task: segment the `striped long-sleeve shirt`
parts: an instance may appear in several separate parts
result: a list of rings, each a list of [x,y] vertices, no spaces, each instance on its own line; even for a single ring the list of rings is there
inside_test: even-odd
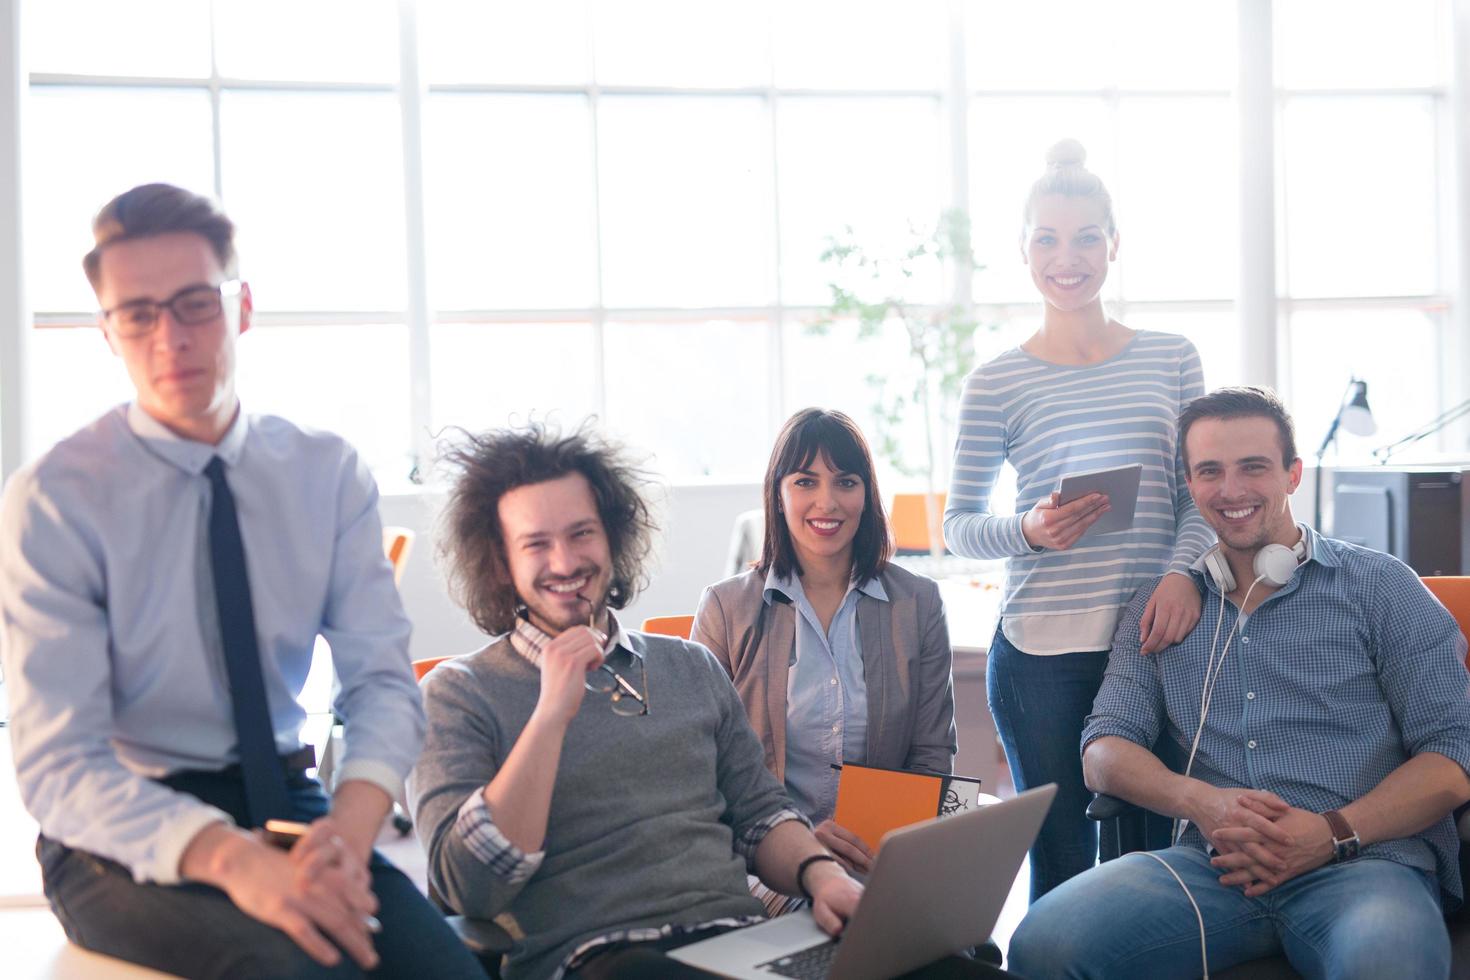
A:
[[[976,369],[967,380],[961,406],[952,480],[943,527],[949,549],[969,558],[1009,558],[1001,615],[1004,634],[1018,648],[1034,655],[1108,649],[1120,613],[1136,589],[1167,570],[1183,574],[1214,538],[1189,496],[1177,440],[1177,416],[1182,406],[1205,392],[1197,349],[1185,337],[1140,330],[1120,353],[1095,365],[1052,365],[1015,348]],[[1136,463],[1143,465],[1134,525],[1126,531],[1086,536],[1067,551],[1031,549],[1020,530],[1024,514],[1056,488],[1064,475]],[[991,514],[990,497],[1002,465],[1008,460],[1017,472],[1016,514]]]

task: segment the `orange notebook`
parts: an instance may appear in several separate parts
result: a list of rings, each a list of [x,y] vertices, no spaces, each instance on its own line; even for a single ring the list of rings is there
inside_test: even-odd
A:
[[[894,829],[972,807],[974,803],[955,805],[959,801],[978,798],[980,780],[967,777],[946,776],[876,768],[849,764],[840,767],[840,775],[834,821],[858,836],[876,853],[883,836]]]

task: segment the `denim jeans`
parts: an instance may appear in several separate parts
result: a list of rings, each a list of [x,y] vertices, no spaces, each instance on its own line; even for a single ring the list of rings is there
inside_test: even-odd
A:
[[[1012,645],[998,627],[989,648],[987,660],[987,697],[1018,792],[1053,781],[1058,787],[1056,798],[1030,851],[1030,898],[1033,903],[1052,889],[1093,866],[1097,861],[1098,835],[1097,826],[1084,815],[1092,796],[1083,782],[1080,747],[1081,732],[1103,678],[1109,655],[1107,651],[1041,656],[1026,654]]]
[[[365,973],[344,955],[336,968],[322,967],[309,957],[284,933],[243,913],[222,890],[198,883],[167,885],[134,882],[131,873],[119,863],[40,837],[37,848],[46,894],[69,939],[81,947],[185,977],[359,978]],[[383,930],[373,938],[381,962],[374,977],[423,977],[483,980],[484,972],[451,929],[410,880],[375,852],[369,866]],[[217,806],[244,822],[243,788],[236,766],[219,773],[181,773],[159,781]],[[315,781],[298,774],[288,780],[295,820],[309,821],[328,812],[328,799]]]
[[[1204,920],[1210,972],[1257,958],[1285,953],[1293,968],[1306,977],[1351,980],[1355,978],[1446,978],[1450,968],[1450,945],[1439,902],[1439,885],[1430,873],[1386,860],[1365,857],[1340,864],[1330,864],[1286,882],[1262,896],[1247,899],[1240,888],[1221,886],[1205,852],[1195,847],[1174,847],[1156,852],[1187,884]],[[1068,978],[1196,977],[1201,974],[1200,924],[1180,884],[1154,859],[1136,852],[1106,863],[1060,887],[1032,907],[1011,940],[1009,968],[1027,977]]]

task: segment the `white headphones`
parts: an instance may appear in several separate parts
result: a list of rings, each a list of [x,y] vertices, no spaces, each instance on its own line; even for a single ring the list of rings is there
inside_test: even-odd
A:
[[[1258,551],[1253,560],[1253,569],[1259,582],[1263,582],[1272,587],[1282,587],[1291,580],[1298,565],[1306,559],[1306,538],[1305,533],[1292,548],[1276,543],[1269,543]],[[1217,544],[1203,555],[1201,561],[1206,572],[1222,593],[1228,594],[1236,589],[1236,583],[1229,564]]]

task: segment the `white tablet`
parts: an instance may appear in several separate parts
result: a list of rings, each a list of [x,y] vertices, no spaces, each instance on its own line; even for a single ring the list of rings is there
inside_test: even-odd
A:
[[[1106,494],[1112,508],[1095,522],[1082,537],[1127,530],[1133,526],[1142,468],[1142,464],[1131,464],[1119,467],[1069,474],[1060,479],[1058,489],[1062,505],[1094,493]]]

